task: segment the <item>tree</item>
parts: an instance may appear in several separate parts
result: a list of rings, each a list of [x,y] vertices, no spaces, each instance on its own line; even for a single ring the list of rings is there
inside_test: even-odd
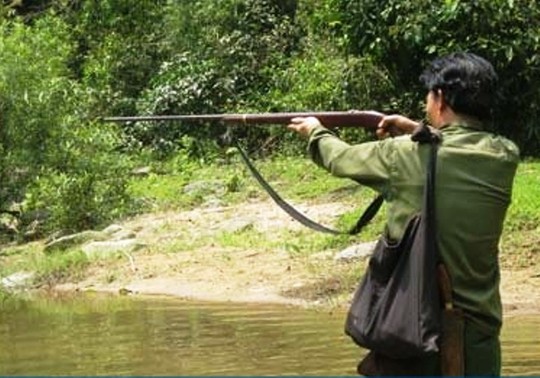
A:
[[[539,115],[540,93],[533,84],[540,81],[540,7],[533,0],[483,0],[468,2],[457,0],[443,0],[435,1],[368,0],[360,2],[349,0],[332,0],[340,11],[340,32],[347,36],[346,45],[349,54],[371,56],[389,71],[398,90],[399,97],[395,102],[399,110],[420,117],[420,97],[415,93],[422,93],[417,86],[417,79],[423,67],[436,56],[455,51],[471,51],[483,56],[495,64],[500,78],[501,97],[495,117],[495,129],[517,141],[525,154],[537,153],[540,143],[540,129],[535,121]]]

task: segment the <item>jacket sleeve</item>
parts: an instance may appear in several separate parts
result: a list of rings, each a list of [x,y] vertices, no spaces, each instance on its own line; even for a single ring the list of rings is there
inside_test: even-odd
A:
[[[321,126],[314,129],[310,135],[308,146],[308,152],[313,161],[318,165],[326,169],[333,175],[337,177],[349,178],[363,185],[370,187],[379,192],[387,192],[390,183],[391,171],[393,166],[392,161],[393,155],[392,139],[374,142],[368,142],[355,145],[351,145],[343,141],[336,136],[329,130]]]

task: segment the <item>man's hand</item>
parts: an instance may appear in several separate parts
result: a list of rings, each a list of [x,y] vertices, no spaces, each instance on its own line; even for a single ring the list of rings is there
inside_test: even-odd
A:
[[[316,127],[321,125],[320,121],[314,117],[298,117],[292,119],[290,124],[287,126],[289,130],[293,130],[302,136],[308,138],[312,130]]]
[[[377,129],[376,133],[379,139],[383,139],[392,136],[400,135],[405,134],[410,134],[421,124],[401,115],[386,115],[380,122]]]

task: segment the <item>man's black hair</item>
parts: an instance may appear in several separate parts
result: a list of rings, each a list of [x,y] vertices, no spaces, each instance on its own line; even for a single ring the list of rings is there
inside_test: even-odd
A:
[[[496,87],[498,78],[493,66],[485,59],[472,53],[454,53],[435,59],[420,76],[420,80],[428,91],[442,90],[445,102],[457,113],[474,117],[483,120],[490,120],[492,116],[492,109],[494,105]]]

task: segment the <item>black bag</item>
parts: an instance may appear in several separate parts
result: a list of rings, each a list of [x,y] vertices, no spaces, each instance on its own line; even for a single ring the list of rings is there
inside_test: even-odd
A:
[[[360,346],[393,358],[410,358],[437,352],[440,333],[441,309],[436,270],[439,257],[435,237],[434,189],[435,170],[438,138],[425,126],[412,138],[417,141],[432,144],[430,157],[428,161],[426,184],[424,190],[424,203],[422,212],[411,219],[401,240],[391,244],[385,234],[378,242],[365,274],[355,294],[346,319],[345,332]]]

